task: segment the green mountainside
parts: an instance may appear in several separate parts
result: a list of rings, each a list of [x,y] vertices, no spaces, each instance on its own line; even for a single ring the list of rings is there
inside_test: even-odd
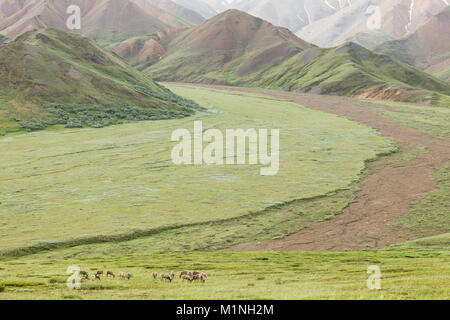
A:
[[[80,127],[85,126],[100,127],[128,120],[142,120],[165,119],[188,116],[192,114],[197,105],[176,95],[147,78],[117,57],[99,47],[93,42],[81,36],[52,29],[28,32],[14,41],[3,44],[0,48],[0,118],[0,134],[16,131],[42,129],[49,125],[60,124],[70,127]]]
[[[330,49],[320,49],[301,40],[284,29],[275,27],[262,20],[236,10],[230,10],[197,27],[181,31],[168,42],[160,43],[161,49],[156,57],[148,56],[149,66],[143,68],[146,75],[158,81],[177,81],[259,87],[282,89],[292,91],[404,101],[441,105],[449,105],[450,85],[422,71],[384,55],[375,53],[352,42]]]

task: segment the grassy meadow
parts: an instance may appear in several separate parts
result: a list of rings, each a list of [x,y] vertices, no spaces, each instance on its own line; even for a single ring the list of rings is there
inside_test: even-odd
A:
[[[229,92],[170,84],[169,88],[177,94],[200,103],[207,110],[188,119],[130,123],[98,129],[66,129],[54,127],[49,130],[0,138],[0,216],[0,300],[9,299],[444,299],[449,296],[450,280],[450,234],[420,239],[378,251],[346,252],[286,252],[232,253],[219,251],[235,244],[281,238],[312,223],[333,218],[354,199],[357,183],[368,171],[368,162],[398,150],[395,143],[371,129],[340,117],[304,108],[296,104],[261,95]],[[192,131],[194,120],[202,120],[205,128],[280,128],[281,166],[277,177],[259,176],[259,166],[174,166],[170,160],[172,131],[183,127]],[[132,273],[132,280],[114,279],[82,282],[81,290],[71,291],[66,288],[67,268],[74,264],[91,275],[98,270]],[[164,273],[196,270],[208,273],[207,283],[183,283],[177,276],[171,284],[152,279],[152,272]],[[448,170],[437,173],[441,188],[423,200],[423,207],[428,208],[430,202],[443,213],[437,217],[445,218]],[[382,290],[367,289],[367,267],[372,265],[381,267]],[[413,215],[403,222],[402,227],[416,226],[425,219],[434,228],[437,216],[419,210],[424,216]],[[410,161],[427,150],[420,146],[411,146],[397,155],[399,163]]]
[[[175,93],[197,101],[209,110],[192,118],[163,121],[133,123],[99,129],[75,129],[55,132],[45,131],[0,139],[0,174],[2,181],[0,188],[0,252],[32,247],[41,248],[116,240],[128,240],[182,227],[233,219],[253,214],[290,201],[309,200],[335,193],[345,193],[352,189],[365,169],[366,162],[396,150],[393,142],[381,136],[374,130],[342,118],[304,108],[293,103],[260,96],[221,92],[205,89],[171,86]],[[258,166],[174,166],[170,159],[171,149],[176,143],[170,143],[171,131],[181,128],[193,129],[193,120],[203,120],[204,128],[279,128],[281,132],[280,143],[281,167],[277,177],[260,176]],[[322,209],[319,220],[330,218],[353,198],[347,194],[337,199],[331,198]]]
[[[411,210],[406,214],[399,218],[394,225],[408,229],[419,237],[431,236],[432,235],[450,233],[450,167],[447,167],[435,173],[434,177],[438,184],[438,189],[428,194],[416,204],[412,204]]]
[[[88,252],[86,257],[73,257],[64,250],[56,250],[56,256],[49,252],[18,259],[0,260],[0,287],[4,288],[0,295],[0,299],[440,299],[448,297],[450,293],[449,252],[439,248],[429,249],[417,245],[414,249],[397,248],[375,252],[370,251],[339,253],[295,252],[239,253],[225,253],[219,252],[152,255],[92,255]],[[82,282],[81,290],[71,291],[66,288],[67,268],[72,265],[77,265],[92,275],[99,269],[114,271],[117,275],[120,271],[133,273],[131,280],[110,279],[94,282],[90,281]],[[167,273],[172,270],[178,273],[184,269],[204,271],[208,274],[207,283],[183,283],[177,276],[171,284],[152,279],[152,272]],[[381,290],[369,291],[366,284],[368,278],[367,269],[369,265],[378,265],[381,270]]]
[[[404,126],[412,128],[433,136],[443,139],[450,139],[450,108],[446,107],[432,107],[420,105],[408,104],[385,101],[365,101],[371,104],[380,104],[388,107],[388,109],[383,109],[375,107],[374,108],[380,115],[393,120]],[[450,106],[450,101],[448,101],[448,106]]]

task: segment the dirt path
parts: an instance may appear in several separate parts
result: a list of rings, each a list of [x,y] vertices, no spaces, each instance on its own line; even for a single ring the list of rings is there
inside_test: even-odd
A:
[[[402,146],[411,145],[421,145],[427,147],[427,153],[418,155],[416,159],[406,163],[386,160],[373,166],[371,173],[359,183],[360,190],[356,195],[356,201],[348,206],[343,213],[328,221],[313,224],[309,228],[293,234],[283,239],[264,242],[259,244],[253,243],[242,244],[231,248],[226,251],[329,251],[360,250],[368,248],[379,249],[389,245],[415,238],[406,231],[393,230],[392,224],[401,216],[409,211],[411,203],[419,200],[428,193],[436,189],[436,184],[433,180],[432,174],[450,164],[450,142],[438,139],[413,129],[399,125],[394,121],[378,116],[371,108],[360,105],[359,101],[347,98],[297,94],[277,91],[234,88],[230,90],[267,94],[277,98],[287,99],[312,109],[330,113],[350,119],[379,130],[382,135],[393,139]],[[220,89],[230,87],[204,86]],[[376,107],[389,108],[383,106]]]

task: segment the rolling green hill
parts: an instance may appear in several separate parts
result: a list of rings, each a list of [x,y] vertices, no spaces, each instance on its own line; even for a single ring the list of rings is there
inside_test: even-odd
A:
[[[274,88],[292,91],[360,97],[448,105],[448,95],[450,95],[450,85],[422,71],[384,55],[376,54],[354,43],[348,43],[338,47],[329,49],[321,49],[303,41],[285,29],[276,27],[262,20],[236,10],[229,10],[199,26],[180,32],[168,42],[160,43],[162,49],[158,51],[158,56],[146,60],[155,62],[143,71],[153,79],[165,81],[179,81],[199,83],[207,83]]]
[[[448,105],[448,96],[450,92],[450,86],[426,73],[383,55],[376,54],[354,43],[348,43],[339,47],[323,50],[314,58],[308,61],[306,57],[307,52],[294,57],[278,65],[247,76],[241,80],[243,85],[247,82],[254,86],[282,88],[291,91],[308,92],[324,94],[357,96],[365,98],[373,98],[400,101],[421,102]]]
[[[440,79],[447,82],[450,82],[450,66],[447,67],[435,73],[434,76],[435,76]]]
[[[4,44],[0,47],[0,128],[0,134],[16,131],[42,129],[49,125],[60,124],[70,127],[79,127],[83,126],[100,127],[127,120],[144,120],[176,118],[191,115],[196,104],[177,96],[165,88],[153,82],[112,54],[101,49],[94,43],[81,36],[51,29],[25,33],[15,41]]]

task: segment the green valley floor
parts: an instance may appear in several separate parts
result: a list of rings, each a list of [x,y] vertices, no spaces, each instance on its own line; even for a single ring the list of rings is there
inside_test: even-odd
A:
[[[214,87],[210,88],[167,84],[175,93],[198,102],[206,111],[186,119],[131,123],[99,129],[58,129],[4,137],[0,141],[0,193],[0,300],[5,299],[448,299],[450,284],[449,139],[447,123],[450,109],[410,105],[259,90]],[[205,128],[280,128],[281,164],[278,177],[259,176],[259,166],[175,166],[170,162],[171,132],[182,127],[192,131],[194,120],[202,120]],[[131,280],[115,278],[81,282],[81,290],[69,291],[66,285],[69,266],[78,266],[92,276],[98,270],[131,273]],[[177,277],[182,270],[197,270],[208,274],[206,283],[184,283]],[[381,270],[381,290],[368,290],[368,266],[378,266]],[[177,272],[173,283],[153,279],[152,272],[165,273]]]

